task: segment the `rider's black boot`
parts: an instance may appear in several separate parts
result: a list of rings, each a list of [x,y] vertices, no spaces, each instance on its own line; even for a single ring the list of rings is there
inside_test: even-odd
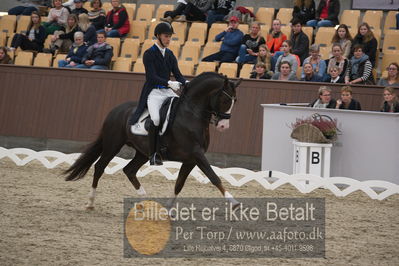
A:
[[[159,127],[154,125],[152,121],[149,128],[149,140],[150,156],[149,161],[150,159],[150,165],[163,165],[161,156],[160,155],[157,148],[158,148],[159,130]]]

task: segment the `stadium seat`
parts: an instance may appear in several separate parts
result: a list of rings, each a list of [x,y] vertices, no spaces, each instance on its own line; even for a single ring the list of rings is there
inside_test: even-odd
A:
[[[288,40],[289,40],[291,35],[291,31],[292,31],[290,26],[281,26],[281,32],[285,34],[286,35]]]
[[[289,25],[290,21],[291,21],[292,17],[293,8],[280,8],[277,14],[276,18],[280,20],[281,21],[281,25]]]
[[[182,74],[185,75],[194,75],[194,62],[190,61],[186,61],[180,60],[178,62],[179,68]]]
[[[395,11],[389,11],[386,16],[384,26],[384,34],[387,30],[392,29],[396,29],[396,14],[399,12]]]
[[[198,66],[196,71],[196,75],[198,75],[204,72],[215,72],[217,64],[216,62],[200,62]]]
[[[341,15],[340,22],[341,24],[345,24],[350,28],[352,28],[357,29],[359,24],[360,14],[360,10],[343,10],[343,11]]]
[[[372,31],[377,41],[378,45],[377,47],[380,47],[381,45],[381,29],[379,28],[377,29],[373,29]]]
[[[187,41],[183,47],[182,51],[181,60],[186,61],[192,61],[196,65],[198,64],[201,46],[200,45],[198,42],[191,42]]]
[[[383,52],[385,53],[389,50],[399,50],[399,33],[393,32],[389,32],[385,34],[383,48]]]
[[[51,42],[51,37],[52,39],[53,35],[48,35],[46,39],[45,40],[44,44],[44,48],[50,48]]]
[[[148,24],[150,23],[153,17],[153,14],[155,9],[155,5],[153,4],[141,4],[138,9],[137,12],[135,20],[140,21],[144,21]]]
[[[254,65],[252,64],[244,64],[241,69],[239,77],[244,78],[250,78],[251,73],[254,67]]]
[[[248,33],[249,33],[249,25],[247,24],[240,24],[238,27],[239,30],[242,31],[242,32],[244,35]]]
[[[136,61],[138,56],[140,45],[140,41],[137,39],[130,38],[126,38],[123,43],[121,50],[121,57],[130,58],[130,59],[132,62]]]
[[[53,61],[53,62],[52,66],[56,68],[58,68],[58,61],[61,60],[65,59],[67,55],[68,54],[57,54]]]
[[[224,23],[213,23],[210,28],[208,33],[207,42],[213,42],[215,38],[215,36],[224,31],[227,27],[228,26]]]
[[[161,20],[159,19],[164,17],[163,16],[166,11],[170,11],[174,9],[174,6],[172,5],[164,4],[160,4],[156,11],[156,13],[155,17],[157,21]]]
[[[316,36],[315,37],[315,44],[319,44],[321,48],[322,47],[326,47],[330,45],[333,37],[335,33],[335,28],[331,27],[320,27],[317,32]]]
[[[26,33],[29,25],[30,23],[30,16],[24,16],[20,15],[18,20],[17,23],[16,33]]]
[[[235,78],[237,75],[237,71],[238,67],[237,63],[222,63],[219,68],[218,74],[219,73],[223,74],[230,78]]]
[[[323,60],[329,59],[331,54],[331,44],[327,45],[329,46],[320,46],[320,54]]]
[[[271,27],[270,25],[272,24],[264,24],[266,25],[261,25],[261,31],[260,29],[261,35],[262,36],[265,38],[266,41],[266,38],[269,33]]]
[[[83,7],[87,10],[88,10],[88,11],[92,9],[90,5],[91,1],[88,1],[84,3]]]
[[[0,32],[0,46],[6,46],[7,39],[7,35],[6,32]]]
[[[150,22],[150,25],[148,30],[147,39],[153,39],[155,38],[154,33],[155,27],[161,22],[159,21],[154,20]]]
[[[180,43],[177,41],[171,41],[168,47],[173,53],[177,59],[178,57],[179,59],[180,53]]]
[[[7,45],[9,47],[11,47],[11,43],[15,34],[16,33],[12,33],[8,36]],[[7,35],[6,31],[5,33],[4,31],[3,33]]]
[[[34,61],[33,66],[45,67],[49,67],[51,66],[52,58],[52,54],[46,53],[38,53],[35,58]]]
[[[16,16],[14,15],[5,15],[1,17],[0,22],[0,32],[4,32],[9,36],[13,33],[15,32],[16,24]]]
[[[48,21],[48,17],[46,16],[41,16],[41,21],[43,22],[47,22]]]
[[[120,44],[121,40],[120,38],[110,38],[110,37],[106,39],[106,43],[107,43],[113,47],[113,54],[112,61],[115,61],[117,57],[119,57],[120,48]]]
[[[143,63],[142,58],[138,58],[140,59],[137,59],[133,67],[133,72],[140,73],[145,73],[145,68]]]
[[[115,61],[113,65],[113,70],[120,71],[129,72],[131,70],[132,62],[129,58],[122,57],[118,57]]]
[[[256,21],[260,22],[260,23],[268,25],[272,25],[272,21],[274,16],[275,9],[273,8],[259,7],[256,13]]]
[[[141,57],[143,56],[144,52],[152,46],[154,45],[155,41],[156,40],[150,39],[146,39],[143,44],[141,50]]]
[[[205,23],[193,22],[191,25],[190,29],[188,34],[187,41],[196,42],[198,42],[202,47],[205,43],[205,42],[207,35],[207,24]]]
[[[172,39],[173,41],[177,41],[182,45],[185,43],[187,31],[187,23],[183,22],[172,22],[172,26],[175,34],[172,35]]]
[[[381,72],[386,71],[386,69],[389,65],[390,63],[395,62],[399,63],[399,50],[390,50],[386,52],[385,52],[382,58],[381,65]]]
[[[111,2],[108,2],[102,1],[103,3],[102,7],[106,12],[107,14],[112,8],[113,10],[112,4],[111,6]]]
[[[140,41],[140,43],[143,43],[146,38],[147,21],[140,21],[134,20],[131,24],[130,30],[128,34],[128,37],[131,37]]]
[[[254,13],[254,7],[250,6],[244,6],[245,8],[249,10],[253,13]]]
[[[380,9],[379,11],[373,10],[367,10],[364,15],[363,18],[363,22],[364,22],[368,23],[373,30],[380,29],[381,29],[381,23],[383,15],[383,13]]]
[[[15,65],[26,66],[31,66],[32,64],[33,58],[33,54],[32,52],[28,52],[23,51],[19,52],[15,59],[14,63]]]
[[[130,22],[134,20],[134,16],[136,8],[136,4],[134,3],[126,3],[122,4],[124,5],[128,14],[128,18]]]
[[[302,27],[302,31],[308,36],[309,40],[309,45],[311,45],[313,41],[313,27],[309,27],[305,26],[306,27]]]
[[[218,52],[220,50],[221,42],[207,42],[203,50],[202,58],[203,58],[211,54]]]

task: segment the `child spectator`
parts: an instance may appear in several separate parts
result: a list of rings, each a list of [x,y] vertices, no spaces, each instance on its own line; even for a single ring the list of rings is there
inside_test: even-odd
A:
[[[257,22],[253,22],[251,25],[250,33],[249,34],[245,34],[243,38],[242,39],[242,43],[239,51],[239,55],[236,61],[241,64],[248,63],[252,63],[256,61],[258,54],[260,45],[261,45],[265,44],[265,40],[260,34],[260,24]]]
[[[305,25],[308,21],[316,19],[315,18],[315,4],[314,0],[294,0],[294,6],[292,16],[294,21],[296,19],[300,21],[302,25]]]
[[[191,1],[187,1],[187,3],[183,11],[182,10],[182,14],[176,21],[182,22],[187,21],[205,21],[206,17],[205,13],[210,9],[213,3],[213,1],[209,0],[189,0]]]
[[[88,13],[89,19],[92,24],[93,25],[94,25],[97,31],[100,30],[104,30],[106,18],[106,13],[104,9],[102,9],[102,4],[101,0],[92,0],[90,3],[91,10]]]
[[[341,88],[341,99],[338,99],[336,102],[336,109],[358,110],[361,110],[361,106],[359,102],[356,100],[352,98],[352,91],[351,87],[347,86],[345,86]]]
[[[280,66],[281,62],[289,62],[290,64],[290,68],[295,75],[299,64],[299,60],[298,57],[290,53],[292,45],[291,46],[291,41],[287,40],[283,42],[283,43],[281,46],[281,50],[283,53],[277,60],[275,67],[275,73],[278,73],[279,71]]]
[[[0,46],[0,64],[12,64],[12,60],[8,54],[7,51],[6,47],[2,46]]]
[[[105,30],[107,37],[122,37],[126,35],[129,31],[130,29],[130,25],[127,11],[123,5],[120,5],[120,1],[118,0],[111,0],[111,4],[113,8],[113,9],[108,12],[106,18],[106,23]]]
[[[224,21],[226,16],[228,15],[230,11],[234,9],[236,2],[235,0],[215,0],[212,9],[208,10],[207,15],[206,21],[208,25],[210,28],[212,24],[218,21]]]
[[[46,31],[46,35],[53,34],[56,30],[61,30],[66,26],[69,13],[68,9],[67,8],[62,6],[62,0],[53,0],[53,8],[50,9],[48,16],[47,22],[44,22],[43,25]]]
[[[322,82],[322,77],[321,77],[314,72],[313,66],[311,63],[307,62],[303,64],[303,76],[301,79],[301,81],[312,82]]]
[[[336,29],[336,30],[334,35],[332,39],[332,43],[338,43],[341,45],[343,52],[343,56],[347,58],[349,58],[349,56],[351,53],[351,47],[353,39],[351,35],[347,26],[348,25],[342,24]]]
[[[72,46],[65,60],[59,60],[58,62],[58,66],[60,67],[73,68],[82,63],[82,59],[85,54],[88,47],[84,42],[84,33],[79,31],[74,34],[74,39],[75,41]]]
[[[226,30],[222,32],[215,36],[215,42],[223,41],[219,52],[210,55],[202,59],[202,61],[206,61],[210,62],[214,61],[227,62],[234,62],[238,54],[243,34],[238,28],[239,24],[239,20],[235,15],[230,18],[229,24]]]
[[[30,17],[30,23],[25,33],[16,33],[12,39],[11,46],[10,50],[14,50],[19,47],[23,50],[34,50],[39,52],[42,51],[45,40],[46,33],[44,28],[41,24],[41,18],[37,12],[33,11]]]
[[[259,50],[258,55],[256,59],[256,64],[261,63],[263,63],[264,64],[266,68],[266,72],[268,72],[271,76],[273,73],[271,66],[271,56],[268,50],[266,45],[263,44],[259,46]],[[255,71],[255,66],[254,69]]]
[[[387,78],[381,78],[378,83],[379,86],[383,86],[388,87],[386,86],[393,87],[398,87],[399,89],[399,67],[398,63],[394,62],[392,64],[391,62],[387,68],[388,74]]]
[[[316,19],[307,22],[306,25],[314,28],[319,27],[332,27],[338,24],[339,24],[338,16],[340,12],[340,4],[339,0],[321,0],[319,3],[316,13]]]
[[[79,19],[78,26],[80,32],[81,30],[84,34],[84,43],[88,46],[90,46],[97,42],[96,34],[96,30],[95,26],[90,23],[88,15],[84,13],[83,13],[79,15]]]
[[[398,113],[399,111],[399,103],[394,88],[390,87],[386,87],[385,89],[384,87],[383,96],[384,100],[383,104],[381,108],[381,112],[387,112]]]
[[[338,70],[338,75],[344,79],[346,71],[348,65],[348,61],[343,55],[343,51],[341,46],[339,43],[335,43],[332,47],[332,51],[333,57],[329,58],[331,59],[326,60],[327,69],[327,73],[329,74],[331,70],[332,67],[336,67]]]
[[[376,39],[369,25],[365,22],[361,24],[360,25],[357,34],[353,40],[352,46],[354,47],[355,45],[360,44],[363,46],[363,52],[367,55],[368,55],[369,59],[372,64],[373,68],[375,66],[376,60],[377,44],[378,44]],[[352,49],[352,56],[354,51]]]
[[[324,108],[335,109],[336,107],[336,100],[331,98],[332,89],[326,86],[321,86],[318,91],[318,95],[319,95],[318,99],[314,100],[313,102],[309,104],[309,107],[318,108]]]
[[[112,46],[106,43],[106,32],[97,32],[97,43],[91,46],[87,49],[87,53],[83,56],[82,60],[82,64],[77,65],[76,68],[85,68],[101,70],[105,70],[109,69],[109,66],[111,62],[113,54],[113,50]]]
[[[345,84],[374,84],[374,79],[372,73],[372,65],[367,55],[363,53],[363,46],[360,44],[356,44],[354,47],[354,56],[350,59],[346,73],[345,80]]]
[[[262,63],[257,63],[255,66],[255,71],[251,73],[250,78],[255,79],[270,79],[271,77],[271,75],[267,72],[266,65]]]
[[[309,63],[312,65],[313,73],[314,74],[318,76],[319,76],[322,80],[325,75],[326,71],[326,62],[321,58],[319,45],[315,44],[312,44],[310,48],[310,56],[305,59],[303,63],[304,66],[306,64],[304,63]],[[302,75],[302,79],[305,76],[303,71]]]
[[[74,35],[78,30],[78,19],[76,15],[72,14],[71,13],[68,17],[67,22],[67,27],[66,25],[64,32],[63,30],[55,31],[54,34],[51,39],[50,49],[44,49],[44,52],[49,53],[54,53],[57,49],[61,52],[68,52],[74,41]]]
[[[176,8],[172,11],[166,11],[164,14],[163,18],[160,18],[161,21],[165,21],[171,24],[175,17],[182,15],[184,10],[185,9],[187,5],[187,1],[183,0],[177,0],[177,4]]]
[[[302,26],[299,20],[293,20],[292,23],[292,28],[291,39],[290,39],[292,43],[292,53],[298,56],[300,59],[301,64],[302,64],[304,60],[309,54],[309,39],[306,34],[302,32]]]
[[[279,64],[279,68],[278,69],[279,71],[274,74],[271,79],[273,80],[290,81],[297,81],[296,74],[292,72],[292,70],[291,63],[287,61],[284,61]]]
[[[84,13],[87,14],[88,12],[88,10],[84,8],[83,7],[83,0],[74,0],[75,7],[72,11],[71,13],[77,15],[75,16],[79,16],[79,15]]]
[[[329,68],[329,74],[325,79],[324,81],[330,83],[345,83],[345,81],[344,76],[340,76],[339,73],[339,68],[337,66],[333,66]]]

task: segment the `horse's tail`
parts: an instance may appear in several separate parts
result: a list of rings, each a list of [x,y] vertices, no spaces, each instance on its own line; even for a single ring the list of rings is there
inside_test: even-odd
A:
[[[102,144],[102,135],[100,135],[97,139],[96,141],[92,142],[80,156],[73,164],[73,165],[68,168],[63,174],[68,176],[64,179],[67,181],[74,181],[83,178],[86,174],[90,168],[93,163],[99,158],[101,154],[103,149]]]

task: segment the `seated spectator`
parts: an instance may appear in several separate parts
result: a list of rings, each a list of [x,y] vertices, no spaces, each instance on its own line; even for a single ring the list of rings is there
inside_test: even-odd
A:
[[[329,75],[325,78],[324,82],[335,83],[345,83],[345,80],[343,75],[342,77],[339,73],[340,70],[339,69],[337,66],[333,66],[329,68]]]
[[[347,86],[345,86],[341,88],[341,99],[338,99],[336,102],[336,109],[359,110],[361,110],[361,106],[359,102],[352,98],[352,91],[351,87]]]
[[[344,79],[346,71],[348,65],[348,61],[343,55],[343,51],[341,46],[339,43],[335,43],[332,47],[332,53],[333,57],[325,61],[327,66],[327,74],[329,74],[332,67],[336,67],[338,70],[339,77],[340,76]],[[328,79],[331,77],[324,77]]]
[[[126,35],[129,31],[130,29],[130,25],[127,11],[123,5],[120,5],[120,1],[118,0],[111,0],[111,2],[113,9],[108,12],[106,18],[106,23],[105,30],[107,37],[122,37]]]
[[[67,25],[64,30],[59,30],[54,32],[54,34],[51,38],[51,40],[50,49],[44,49],[43,51],[47,53],[53,53],[53,55],[57,49],[60,52],[68,52],[74,41],[74,35],[78,30],[78,19],[76,15],[72,14],[71,13],[68,17],[67,21]]]
[[[292,53],[298,56],[300,59],[301,64],[302,64],[304,60],[309,54],[309,39],[307,35],[302,31],[302,26],[299,20],[293,20],[292,23],[292,31],[290,41],[291,39],[292,45]]]
[[[74,0],[75,7],[72,11],[71,13],[76,15],[79,16],[79,15],[85,13],[83,14],[88,14],[88,10],[84,8],[83,9],[83,5],[84,1],[82,0]]]
[[[257,22],[253,22],[251,25],[250,33],[249,34],[245,34],[242,40],[238,58],[236,60],[237,62],[242,64],[247,63],[253,63],[256,61],[258,54],[259,50],[259,46],[265,44],[265,40],[260,34],[260,24]]]
[[[266,65],[262,63],[257,63],[255,66],[255,71],[251,73],[250,78],[255,79],[271,79],[271,75],[267,72]]]
[[[361,24],[360,24],[357,35],[355,36],[353,40],[352,47],[360,43],[363,47],[363,52],[367,55],[368,55],[369,59],[372,64],[373,68],[375,66],[376,60],[377,44],[378,44],[376,39],[369,25],[365,22]],[[352,56],[354,51],[352,49]]]
[[[79,15],[78,30],[84,33],[84,43],[88,46],[90,46],[97,42],[96,34],[96,30],[95,26],[90,23],[88,15],[84,13],[83,13]]]
[[[386,87],[385,89],[384,87],[383,95],[384,101],[381,110],[381,112],[387,112],[398,113],[399,111],[399,102],[394,88],[390,87]]]
[[[66,0],[68,1],[64,1],[64,3],[62,5],[69,10],[69,11],[71,14],[73,10],[76,9],[76,5],[75,0]],[[84,4],[87,0],[81,0]]]
[[[89,19],[92,24],[93,25],[94,25],[97,31],[100,30],[104,30],[105,26],[106,18],[106,13],[104,9],[102,9],[102,4],[101,0],[92,0],[90,3],[91,10],[88,13]]]
[[[301,81],[312,82],[322,82],[322,77],[316,74],[311,63],[307,62],[303,64],[303,76],[301,79]]]
[[[75,41],[67,55],[66,59],[64,60],[59,60],[58,62],[58,66],[60,67],[73,68],[77,66],[78,64],[82,64],[82,59],[85,54],[88,47],[84,42],[84,33],[79,31],[74,34],[74,39]]]
[[[97,35],[97,43],[96,43],[88,48],[86,53],[82,59],[82,64],[78,64],[75,68],[85,68],[101,70],[105,70],[109,69],[109,66],[111,62],[113,54],[113,50],[112,46],[106,43],[106,36],[105,32],[98,32]]]
[[[351,48],[353,39],[351,35],[347,26],[348,25],[342,24],[336,29],[336,30],[331,42],[333,44],[337,43],[341,45],[343,52],[343,56],[347,58],[349,58],[349,57],[351,53]]]
[[[256,64],[261,63],[263,63],[264,64],[266,68],[266,72],[268,72],[271,76],[273,73],[271,66],[271,56],[268,50],[266,45],[263,44],[259,46],[259,50],[258,55],[256,59]],[[254,71],[255,69],[256,65],[255,67],[254,65]]]
[[[215,42],[223,41],[219,52],[210,55],[202,59],[202,61],[206,61],[211,62],[211,61],[230,62],[234,62],[237,56],[240,47],[243,34],[238,28],[239,24],[239,20],[235,15],[230,18],[229,24],[225,31],[222,32],[215,36]]]
[[[372,73],[372,65],[367,55],[363,53],[363,46],[360,44],[356,44],[354,47],[354,56],[350,60],[347,69],[345,77],[345,84],[374,84],[374,79]]]
[[[274,74],[271,79],[274,80],[280,80],[285,81],[289,80],[292,81],[296,81],[297,79],[296,75],[293,71],[292,73],[291,63],[287,61],[282,61],[279,65],[278,71],[279,69],[279,71]]]
[[[48,16],[47,22],[44,22],[43,25],[46,31],[46,35],[54,34],[53,33],[58,30],[61,30],[66,26],[69,13],[68,9],[62,6],[62,0],[53,0],[53,8],[50,9]]]
[[[336,107],[336,100],[331,97],[332,89],[326,86],[321,86],[318,91],[319,97],[311,103],[310,102],[309,107],[318,108],[324,108],[335,109]]]
[[[179,16],[183,14],[183,10],[186,8],[187,2],[188,1],[182,0],[177,0],[177,4],[176,8],[172,11],[166,11],[163,16],[164,17],[159,19],[162,21],[165,21],[171,24],[175,17]]]
[[[44,4],[43,1],[35,1],[25,0],[24,2],[8,10],[8,15],[16,15],[16,16],[20,15],[24,15],[29,16],[31,15],[33,11],[38,12],[39,12],[39,5],[43,5]]]
[[[270,30],[266,40],[267,46],[271,54],[274,55],[275,53],[280,51],[280,48],[282,44],[286,39],[287,41],[287,36],[281,32],[281,22],[278,18],[272,21],[272,26]]]
[[[0,64],[12,64],[12,60],[8,54],[6,47],[2,46],[0,46]]]
[[[390,87],[399,87],[399,67],[398,63],[394,62],[393,61],[387,68],[388,74],[387,78],[381,78],[378,83],[379,86]]]
[[[25,33],[16,33],[13,38],[11,44],[10,50],[14,50],[19,47],[23,50],[33,50],[38,52],[42,51],[46,36],[45,29],[41,24],[41,18],[37,12],[33,11],[30,17],[30,23]]]
[[[310,26],[314,28],[323,27],[332,27],[338,24],[339,24],[338,16],[340,12],[340,4],[339,0],[321,0],[316,11],[316,18],[315,20],[311,20],[306,23],[307,26]]]
[[[287,40],[285,40],[281,46],[281,51],[284,53],[276,60],[275,71],[273,72],[278,73],[279,71],[281,61],[282,62],[289,62],[290,64],[291,70],[295,75],[299,64],[299,60],[298,57],[290,53],[292,45],[291,46],[291,41]]]
[[[211,7],[213,3],[213,1],[205,0],[189,0],[186,5],[183,11],[182,10],[182,14],[176,21],[180,22],[189,21],[205,21],[206,19],[206,13]]]
[[[206,21],[208,25],[210,28],[212,24],[218,21],[224,21],[226,16],[228,15],[230,11],[234,9],[236,1],[234,0],[215,0],[212,9],[208,10],[207,15]]]
[[[319,45],[315,44],[312,44],[310,48],[310,56],[305,59],[303,63],[304,66],[306,62],[311,64],[313,69],[313,73],[318,76],[319,76],[322,80],[325,75],[326,71],[326,62],[321,58]],[[304,77],[304,71],[301,76]]]
[[[295,19],[300,21],[302,25],[305,25],[308,21],[316,19],[315,18],[315,4],[314,0],[295,0],[294,3],[293,11],[292,15],[293,19],[291,20],[295,20]]]

